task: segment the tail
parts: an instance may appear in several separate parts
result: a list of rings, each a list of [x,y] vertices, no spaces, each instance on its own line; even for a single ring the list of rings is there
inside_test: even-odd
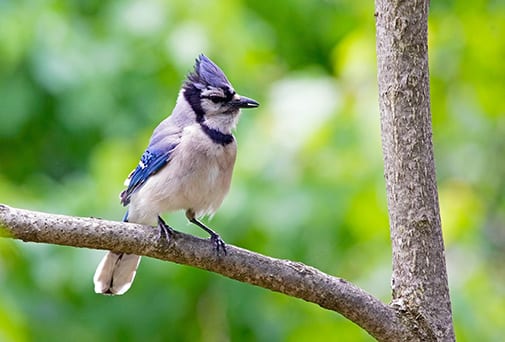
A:
[[[94,276],[94,289],[96,293],[107,295],[122,295],[130,288],[135,276],[141,257],[133,254],[117,253],[111,252],[109,251],[103,258],[98,266]]]
[[[137,268],[140,262],[141,257],[134,254],[116,253],[109,251],[102,259],[97,268],[93,279],[95,292],[99,294],[110,295],[121,295],[128,291],[132,284],[135,277]],[[123,222],[128,222],[128,209],[123,218]]]

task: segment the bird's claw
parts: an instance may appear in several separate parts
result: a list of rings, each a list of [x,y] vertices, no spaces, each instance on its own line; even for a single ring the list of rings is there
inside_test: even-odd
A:
[[[160,240],[163,238],[168,242],[170,242],[170,239],[173,235],[174,231],[171,227],[167,225],[161,217],[158,217],[158,226],[160,230],[159,233],[159,238]]]
[[[210,240],[213,242],[217,255],[219,256],[221,250],[225,256],[226,254],[227,256],[226,245],[225,243],[218,234],[211,234]]]

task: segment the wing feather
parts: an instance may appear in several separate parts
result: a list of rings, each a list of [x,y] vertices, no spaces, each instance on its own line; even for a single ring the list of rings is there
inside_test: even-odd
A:
[[[159,152],[151,151],[148,149],[144,152],[136,168],[133,170],[125,181],[126,188],[120,195],[120,199],[123,206],[127,206],[130,202],[131,195],[140,188],[147,180],[151,176],[157,173],[162,168],[168,164],[171,158],[173,151],[178,144],[175,144],[168,147],[165,152]]]

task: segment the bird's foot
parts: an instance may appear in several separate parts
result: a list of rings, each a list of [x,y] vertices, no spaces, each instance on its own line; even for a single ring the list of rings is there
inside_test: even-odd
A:
[[[218,256],[219,256],[221,250],[225,256],[226,255],[227,255],[226,247],[225,243],[217,233],[195,218],[194,212],[191,210],[186,211],[186,215],[190,221],[191,222],[204,230],[210,235],[210,239],[213,244]]]
[[[158,216],[158,227],[160,228],[159,235],[159,239],[161,240],[162,238],[166,240],[168,242],[170,242],[170,238],[173,236],[174,232],[173,228],[170,227],[161,217],[162,216]]]
[[[213,243],[217,254],[219,256],[221,250],[225,256],[226,254],[227,256],[226,245],[225,243],[217,233],[210,233],[210,239]]]

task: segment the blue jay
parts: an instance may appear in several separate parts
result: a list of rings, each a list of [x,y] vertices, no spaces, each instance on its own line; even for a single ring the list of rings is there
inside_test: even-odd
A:
[[[160,123],[155,129],[149,143],[138,164],[125,181],[126,189],[120,195],[121,203],[128,208],[123,221],[160,227],[160,234],[168,238],[173,230],[160,218],[162,213],[185,209],[187,220],[208,232],[218,254],[220,250],[226,255],[225,244],[218,234],[198,220],[202,216],[211,215],[218,209],[229,189],[236,156],[236,142],[231,130],[236,126],[241,108],[258,108],[259,102],[237,94],[221,69],[202,53],[196,60],[194,71],[188,75],[179,93],[175,107],[171,115]],[[98,266],[94,276],[95,292],[108,295],[122,295],[131,287],[141,256],[109,251],[104,257]]]

